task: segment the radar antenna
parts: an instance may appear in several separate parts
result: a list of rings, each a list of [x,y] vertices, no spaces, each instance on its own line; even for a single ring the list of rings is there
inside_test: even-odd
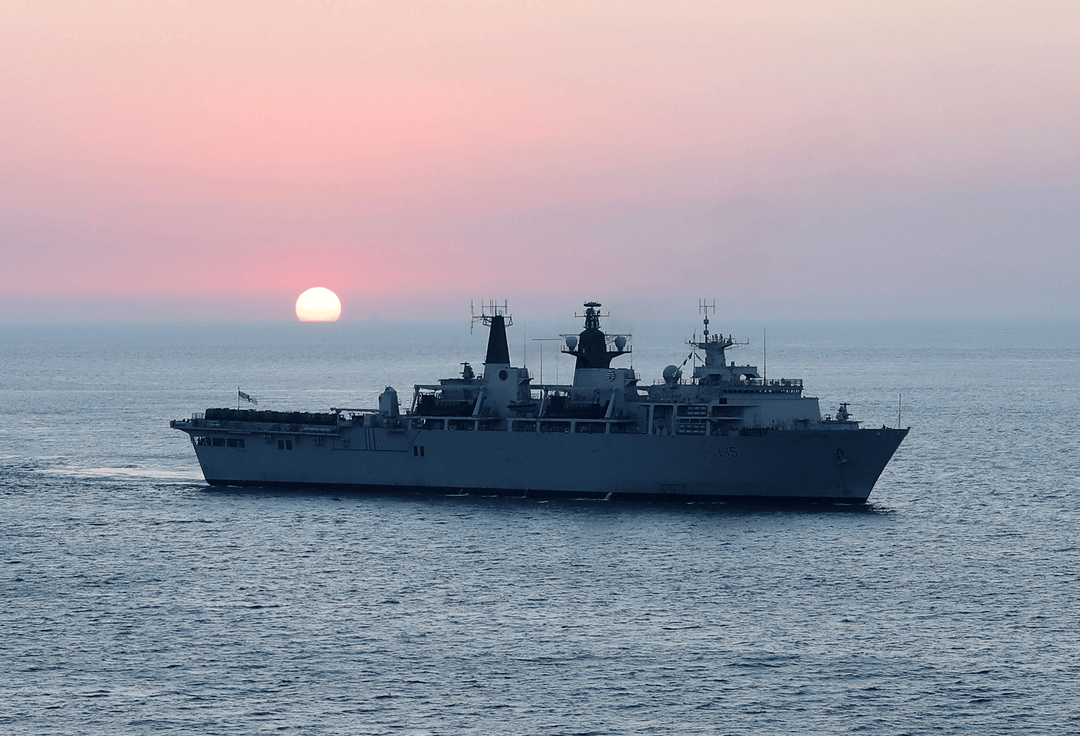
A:
[[[586,310],[584,314],[579,314],[575,311],[575,318],[585,318],[585,327],[588,329],[599,329],[600,324],[599,319],[610,317],[610,314],[601,313],[598,309],[602,306],[599,302],[592,301],[584,303]]]

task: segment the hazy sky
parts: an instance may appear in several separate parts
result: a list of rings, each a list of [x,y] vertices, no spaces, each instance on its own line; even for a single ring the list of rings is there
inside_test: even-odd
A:
[[[716,298],[722,312],[737,317],[1080,316],[1080,2],[902,2],[410,2],[175,0],[4,0],[0,10],[0,319],[289,319],[297,294],[316,285],[339,293],[345,319],[467,315],[469,299],[507,298],[516,315],[567,316],[589,298],[624,312],[694,313],[698,297]]]

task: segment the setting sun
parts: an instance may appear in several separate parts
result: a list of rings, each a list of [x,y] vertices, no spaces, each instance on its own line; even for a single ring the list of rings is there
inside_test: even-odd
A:
[[[321,287],[314,287],[303,292],[297,300],[295,310],[299,321],[318,321],[322,322],[337,321],[341,312],[341,303],[336,294],[328,289]]]

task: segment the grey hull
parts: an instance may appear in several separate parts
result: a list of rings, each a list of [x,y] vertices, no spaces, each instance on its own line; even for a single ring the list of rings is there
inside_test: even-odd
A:
[[[243,440],[243,447],[195,446],[207,483],[217,486],[294,487],[505,495],[717,500],[863,503],[908,430],[891,428],[848,430],[766,430],[752,436],[692,436],[629,434],[592,435],[410,429],[396,432],[381,428],[343,428],[323,436],[290,435],[290,449],[281,449],[281,434],[266,435],[236,427],[215,435]]]

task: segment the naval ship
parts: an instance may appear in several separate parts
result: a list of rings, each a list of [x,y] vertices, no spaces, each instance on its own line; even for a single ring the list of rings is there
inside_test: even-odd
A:
[[[475,318],[489,329],[481,374],[466,362],[459,376],[415,387],[407,409],[392,386],[380,393],[377,407],[313,413],[213,408],[170,424],[189,435],[206,481],[213,486],[296,487],[462,494],[615,499],[863,503],[910,428],[862,428],[844,403],[831,415],[821,415],[818,399],[804,395],[801,379],[765,379],[754,366],[728,362],[726,351],[740,344],[730,336],[710,333],[707,307],[702,338],[688,341],[697,359],[688,378],[680,366],[669,365],[655,381],[646,385],[632,368],[612,366],[613,361],[632,352],[630,335],[604,333],[599,302],[584,303],[584,330],[565,337],[561,351],[576,360],[571,384],[535,383],[528,369],[512,365],[506,329],[513,322],[504,305],[487,304]]]

